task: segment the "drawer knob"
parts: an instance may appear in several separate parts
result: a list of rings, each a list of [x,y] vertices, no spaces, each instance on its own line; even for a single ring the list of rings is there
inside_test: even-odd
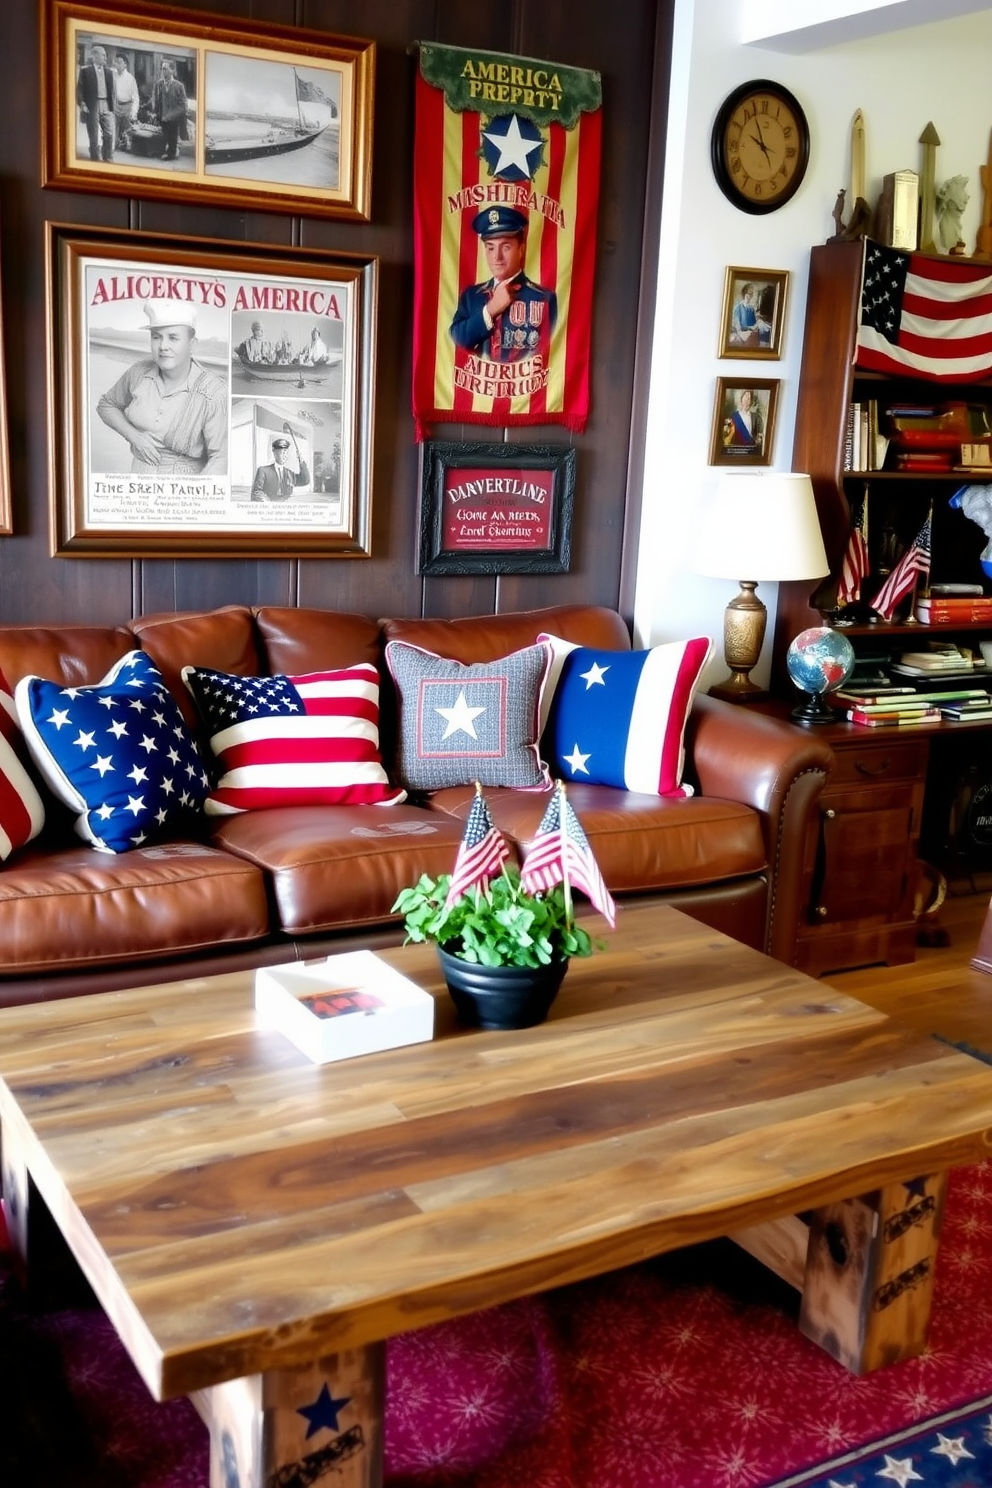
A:
[[[816,907],[814,912],[817,917],[824,920],[828,914],[828,907],[821,905]]]
[[[828,808],[823,812],[826,819],[833,820],[836,816],[836,812],[833,808]]]

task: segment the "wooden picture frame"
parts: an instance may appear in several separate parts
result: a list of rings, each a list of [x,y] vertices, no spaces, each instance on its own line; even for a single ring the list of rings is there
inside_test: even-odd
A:
[[[789,277],[788,271],[728,266],[725,273],[719,354],[721,358],[750,358],[779,359],[781,355]]]
[[[756,379],[744,375],[731,378],[717,378],[709,459],[710,465],[752,468],[771,465],[780,382],[778,380]]]
[[[91,556],[369,556],[378,261],[374,256],[49,224],[46,245],[49,304],[49,465],[53,555]]]
[[[422,445],[419,573],[433,575],[496,574],[549,574],[569,571],[576,457],[574,448],[558,445],[530,445],[487,442],[465,443],[427,441]]]
[[[63,0],[41,0],[42,186],[141,197],[198,200],[249,210],[300,212],[362,220],[370,218],[375,42],[152,5],[95,5]],[[91,68],[94,47],[102,48],[105,59],[97,72]],[[119,97],[116,111],[105,102],[108,85]]]

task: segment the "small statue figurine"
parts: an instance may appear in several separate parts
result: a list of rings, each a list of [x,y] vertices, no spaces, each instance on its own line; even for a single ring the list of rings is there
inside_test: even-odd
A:
[[[845,225],[843,221],[843,213],[845,204],[846,190],[842,187],[838,192],[832,215],[837,232],[827,241],[831,242],[859,240],[865,237],[868,231],[871,217],[871,210],[866,200],[860,196],[856,198],[850,221]]]
[[[970,199],[967,189],[967,178],[961,174],[950,178],[937,189],[935,195],[935,205],[938,222],[938,232],[941,244],[945,252],[953,254],[957,246],[961,241],[962,215]]]

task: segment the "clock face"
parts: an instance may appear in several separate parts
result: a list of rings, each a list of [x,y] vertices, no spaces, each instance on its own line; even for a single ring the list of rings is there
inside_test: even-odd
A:
[[[801,106],[792,94],[778,84],[763,80],[747,83],[730,94],[719,111],[712,134],[711,153],[715,176],[725,195],[742,210],[755,214],[773,211],[791,198],[804,177],[809,153],[809,128]]]

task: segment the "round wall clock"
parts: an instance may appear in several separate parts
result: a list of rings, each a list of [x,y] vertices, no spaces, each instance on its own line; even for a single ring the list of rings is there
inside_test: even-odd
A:
[[[809,127],[804,111],[795,96],[781,85],[768,80],[754,80],[741,85],[726,98],[717,115],[711,138],[711,160],[717,182],[728,199],[740,209],[753,215],[774,211],[790,200],[803,180],[809,158]]]

